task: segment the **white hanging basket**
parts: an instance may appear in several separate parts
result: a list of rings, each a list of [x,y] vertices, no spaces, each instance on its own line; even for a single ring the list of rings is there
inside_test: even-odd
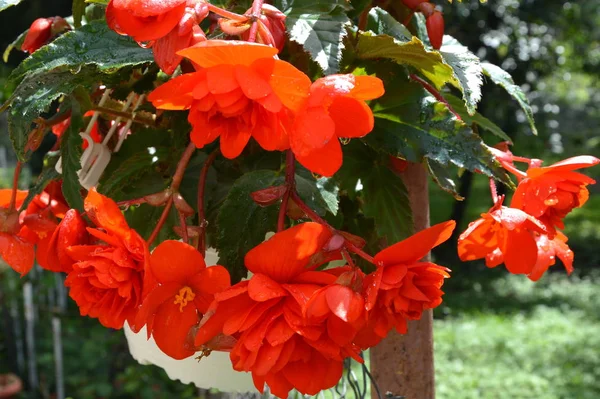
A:
[[[133,358],[142,365],[155,365],[164,369],[171,380],[179,380],[185,384],[194,383],[198,388],[209,389],[213,388],[226,392],[251,392],[255,390],[250,373],[237,372],[232,369],[229,353],[213,351],[209,356],[204,358],[200,361],[196,360],[194,356],[181,360],[176,360],[164,354],[158,347],[152,337],[148,341],[145,327],[137,334],[132,331],[126,323],[124,329],[130,352]],[[213,249],[208,249],[205,258],[207,265],[215,265],[218,260],[218,254]]]

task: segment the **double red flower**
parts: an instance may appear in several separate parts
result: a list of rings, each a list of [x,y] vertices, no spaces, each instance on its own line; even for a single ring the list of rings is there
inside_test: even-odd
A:
[[[235,341],[230,356],[235,370],[251,372],[256,386],[262,392],[265,382],[275,396],[285,398],[293,387],[303,394],[313,395],[338,383],[343,370],[343,360],[350,356],[361,362],[359,351],[378,343],[395,325],[400,331],[406,332],[406,319],[419,319],[423,310],[438,306],[441,302],[441,286],[448,275],[446,268],[419,260],[433,247],[446,240],[454,229],[454,221],[435,226],[385,250],[376,255],[377,271],[365,277],[361,271],[350,266],[320,271],[314,270],[329,261],[340,257],[339,249],[329,252],[330,242],[338,237],[328,227],[315,223],[305,223],[276,234],[272,238],[248,252],[245,259],[246,267],[254,274],[251,278],[215,295],[215,301],[201,322],[195,338],[197,348],[210,347],[210,342],[220,336],[231,336]]]
[[[135,316],[142,299],[142,285],[148,257],[148,246],[135,230],[130,228],[116,203],[92,189],[89,192],[84,204],[86,214],[97,228],[86,228],[90,240],[99,242],[95,244],[86,244],[88,237],[81,235],[83,242],[73,242],[72,237],[61,239],[60,228],[57,239],[58,245],[57,256],[60,262],[61,254],[65,253],[73,260],[64,285],[70,287],[69,295],[79,306],[81,315],[96,318],[106,327],[120,329],[126,320],[133,326]],[[71,225],[68,219],[62,222]],[[68,232],[62,236],[69,236]],[[76,231],[80,231],[77,226]]]
[[[208,14],[208,9],[205,3],[198,2],[189,6],[187,0],[110,0],[106,10],[107,25],[118,33],[130,36],[139,42],[145,42],[153,48],[155,60],[161,69],[168,74],[172,74],[183,58],[177,52],[207,39],[198,25]]]
[[[506,169],[517,176],[519,183],[512,200],[510,208],[502,206],[503,197],[480,219],[470,224],[468,229],[460,236],[458,244],[458,254],[463,261],[485,258],[487,267],[494,267],[504,263],[510,272],[516,274],[525,274],[532,280],[538,280],[558,258],[562,261],[568,273],[572,273],[574,254],[567,245],[567,237],[557,229],[564,229],[564,218],[575,208],[581,207],[589,197],[587,186],[596,182],[591,178],[575,171],[582,168],[592,167],[600,163],[600,159],[590,156],[580,156],[568,159],[547,167],[540,167],[541,162],[513,156],[508,150],[492,149],[497,158]],[[513,160],[530,162],[526,173],[520,171],[513,164]]]

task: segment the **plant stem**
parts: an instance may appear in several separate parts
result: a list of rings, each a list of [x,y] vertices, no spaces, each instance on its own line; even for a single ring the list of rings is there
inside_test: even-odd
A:
[[[260,19],[263,2],[263,0],[254,0],[252,6],[251,14],[252,24],[249,32],[249,36],[248,41],[251,42],[255,42],[257,34],[258,28],[258,19]]]
[[[490,178],[489,184],[490,188],[490,190],[494,206],[497,202],[498,202],[499,198],[498,196],[496,184],[494,180],[495,179]]]
[[[214,161],[220,150],[216,149],[208,156],[202,169],[200,175],[198,187],[198,196],[197,200],[198,216],[199,225],[200,229],[197,248],[202,255],[205,256],[206,250],[206,221],[204,201],[205,190],[208,172],[211,165]]]
[[[177,168],[172,180],[171,189],[174,193],[178,191],[184,176],[185,170],[196,148],[195,144],[192,142],[190,142],[182,155],[182,156],[177,165]]]
[[[157,224],[151,235],[147,241],[149,247],[152,244],[157,237],[167,218],[173,204],[173,197],[171,196],[168,200]]]
[[[411,74],[410,77],[413,80],[419,83],[431,94],[440,102],[446,105],[449,111],[453,113],[457,119],[462,121],[461,117],[451,106],[447,101],[436,88],[431,85],[426,81],[415,74]]]
[[[208,7],[210,11],[218,15],[231,20],[238,21],[246,21],[248,18],[245,16],[225,10],[221,8],[207,2]]]
[[[179,219],[182,230],[182,237],[183,241],[187,244],[189,244],[189,237],[187,228],[186,219],[185,215],[180,211],[178,211]]]
[[[292,192],[295,191],[295,158],[293,153],[290,149],[286,153],[286,176],[285,178],[287,189],[283,196],[278,218],[278,224],[277,231],[279,232],[284,230],[285,226],[285,218],[287,211],[289,200]]]
[[[139,198],[117,202],[117,204],[119,207],[126,206],[131,206],[143,204],[147,202],[145,198],[141,197],[143,198]]]
[[[351,257],[351,256],[346,248],[343,248],[342,251],[341,251],[344,258],[347,262],[352,268],[356,268],[356,266],[354,262]]]
[[[21,161],[17,161],[14,172],[13,179],[13,183],[10,201],[8,209],[11,211],[15,210],[16,200],[18,185],[19,176],[22,168],[22,163]]]
[[[376,265],[375,258],[365,252],[361,249],[356,246],[348,240],[346,240],[344,245],[347,250],[358,255],[359,256],[370,263]]]
[[[501,162],[501,165],[508,171],[512,173],[516,176],[519,181],[527,177],[527,174],[514,166],[507,162]]]
[[[156,124],[154,120],[145,118],[142,118],[138,116],[132,118],[132,114],[127,112],[120,111],[104,107],[96,106],[91,108],[91,110],[99,112],[104,114],[122,118],[126,119],[130,119],[134,122],[144,125],[149,126],[155,126]]]

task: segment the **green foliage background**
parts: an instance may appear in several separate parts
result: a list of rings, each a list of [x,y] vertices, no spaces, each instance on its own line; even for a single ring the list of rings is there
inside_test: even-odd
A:
[[[434,253],[436,261],[453,268],[453,278],[447,281],[444,305],[436,313],[436,363],[438,395],[442,399],[498,398],[589,399],[600,397],[599,319],[597,310],[600,306],[600,275],[596,272],[600,265],[600,191],[596,185],[586,208],[575,211],[568,219],[566,232],[576,255],[577,276],[567,278],[559,267],[535,286],[523,277],[508,276],[502,269],[489,270],[479,263],[458,263],[454,240]],[[475,0],[464,0],[450,5],[442,1],[448,32],[477,55],[509,71],[531,101],[540,136],[534,137],[525,123],[527,115],[504,91],[486,78],[478,111],[495,123],[510,136],[519,155],[544,158],[549,162],[581,153],[600,154],[600,11],[597,1],[501,0],[481,4]],[[96,321],[79,317],[76,307],[71,303],[63,315],[67,394],[74,398],[192,398],[197,396],[195,388],[170,381],[161,369],[136,364],[128,354],[122,333],[104,329]],[[455,217],[463,227],[491,206],[485,178],[464,172],[455,190],[467,200],[458,203],[435,184],[431,185],[432,223]],[[70,15],[71,0],[52,1],[30,0],[0,14],[0,43],[3,49],[38,16]],[[49,309],[40,309],[36,341],[42,391],[29,393],[29,397],[37,398],[53,392],[53,359]],[[0,307],[5,313],[13,303],[22,306],[21,281],[13,273],[2,271],[0,275]],[[10,326],[0,326],[0,372],[17,371],[9,330]],[[15,88],[3,81],[24,56],[14,51],[7,65],[0,66],[0,102],[5,101]],[[42,272],[32,277],[39,297],[51,296],[55,285],[54,275]],[[37,175],[41,169],[41,155],[51,147],[53,138],[49,134],[39,153],[32,156],[27,174]],[[0,114],[0,145],[6,148],[7,166],[15,162],[6,130],[5,115]],[[325,27],[343,23],[338,7],[322,10]],[[288,19],[298,29],[311,22],[301,19],[302,9]],[[0,173],[0,183],[6,188],[12,172],[9,167]],[[487,142],[500,141],[492,132],[481,132]],[[326,59],[319,62],[325,69],[336,66]],[[391,187],[389,192],[403,195],[403,187]],[[280,7],[285,10],[290,3],[281,1]],[[592,173],[600,180],[597,167]],[[366,176],[375,182],[379,176]],[[456,89],[456,98],[464,94]],[[360,231],[360,220],[354,228]]]

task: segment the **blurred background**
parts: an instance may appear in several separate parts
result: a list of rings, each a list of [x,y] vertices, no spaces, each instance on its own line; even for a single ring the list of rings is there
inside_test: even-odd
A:
[[[434,260],[453,269],[452,278],[446,282],[444,304],[436,310],[435,341],[437,390],[439,399],[600,399],[600,187],[590,186],[590,199],[585,208],[576,210],[567,219],[565,232],[575,253],[575,273],[569,278],[558,264],[535,285],[524,277],[509,275],[503,268],[487,269],[481,262],[460,263],[456,254],[456,238],[434,252]],[[600,2],[593,0],[568,1],[548,0],[496,0],[481,5],[478,0],[465,0],[451,4],[440,1],[445,16],[447,31],[483,59],[503,67],[526,92],[533,106],[539,131],[539,137],[532,136],[521,110],[502,89],[486,82],[479,111],[497,124],[512,137],[519,155],[546,159],[546,164],[578,154],[600,155]],[[63,373],[66,395],[75,399],[104,398],[195,398],[199,395],[194,387],[170,381],[161,369],[151,366],[140,366],[129,356],[123,332],[106,330],[94,320],[80,317],[74,302],[63,300],[61,276],[38,270],[21,279],[9,269],[0,265],[0,374],[12,372],[20,376],[27,389],[22,398],[56,398],[54,350],[58,336],[63,349]],[[452,218],[460,224],[459,232],[491,206],[486,179],[466,172],[460,179],[460,192],[467,200],[458,202],[431,184],[431,224]],[[39,16],[70,15],[71,0],[29,0],[0,14],[0,48],[4,49]],[[0,188],[8,188],[15,162],[7,132],[5,115],[0,114]],[[52,146],[53,135],[47,135],[47,140],[29,164],[22,180],[24,189],[41,170],[43,153]],[[14,51],[6,64],[0,64],[0,103],[5,101],[13,88],[5,84],[5,78],[24,56]],[[600,180],[600,168],[591,171],[593,177]],[[495,137],[485,137],[488,143],[495,144]]]

